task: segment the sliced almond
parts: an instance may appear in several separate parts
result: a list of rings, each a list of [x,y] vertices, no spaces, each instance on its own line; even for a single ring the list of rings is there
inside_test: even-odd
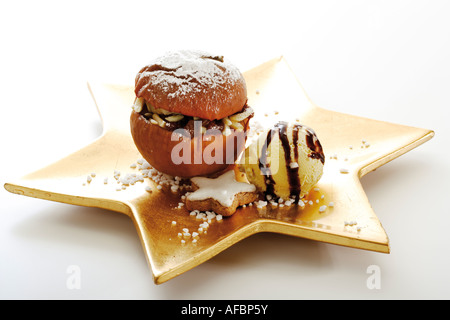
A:
[[[157,109],[154,111],[158,114],[169,115],[173,114],[173,113],[164,109],[159,109],[161,108]]]
[[[162,118],[158,116],[160,115],[154,114],[153,114],[152,118],[157,122],[159,126],[164,128],[165,127],[165,123],[163,119],[160,119]]]
[[[234,120],[230,127],[237,130],[242,131],[244,130],[244,127],[238,122],[234,122]]]
[[[144,99],[142,98],[136,98],[132,107],[135,112],[140,113],[142,111],[144,103]]]
[[[174,115],[166,117],[165,120],[169,122],[176,122],[181,120],[185,117],[181,114],[176,114],[178,115]]]
[[[224,127],[223,132],[222,132],[224,136],[228,136],[232,133],[231,130],[229,126],[225,124]]]
[[[237,113],[231,116],[229,116],[229,119],[234,122],[239,122],[245,119],[250,116],[253,112],[253,110],[251,107],[247,107],[243,112]]]
[[[226,117],[222,119],[223,123],[228,126],[229,126],[233,123],[232,122],[228,117]]]
[[[155,107],[148,103],[147,102],[147,106],[148,110],[149,110],[153,113],[167,115],[169,115],[173,113],[166,110],[159,108],[153,108]]]

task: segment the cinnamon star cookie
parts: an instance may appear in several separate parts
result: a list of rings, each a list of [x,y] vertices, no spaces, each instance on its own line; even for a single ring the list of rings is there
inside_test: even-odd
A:
[[[216,178],[196,177],[191,179],[195,191],[186,196],[186,207],[188,210],[213,211],[224,216],[230,216],[236,211],[237,207],[256,201],[258,198],[258,194],[255,185],[237,181],[236,179],[234,170],[230,170]]]

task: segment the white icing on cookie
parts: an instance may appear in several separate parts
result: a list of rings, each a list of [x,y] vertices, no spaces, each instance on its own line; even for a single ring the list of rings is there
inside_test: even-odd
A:
[[[203,177],[195,177],[190,180],[199,188],[187,196],[187,199],[191,201],[196,201],[210,199],[217,200],[222,205],[229,208],[233,203],[236,194],[243,192],[252,192],[256,191],[255,185],[243,182],[236,181],[234,170],[231,170],[214,179]]]

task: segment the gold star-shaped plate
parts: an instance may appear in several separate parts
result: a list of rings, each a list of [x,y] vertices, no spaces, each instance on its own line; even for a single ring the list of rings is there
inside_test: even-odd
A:
[[[373,120],[326,110],[315,105],[307,96],[283,56],[262,64],[244,73],[248,90],[248,104],[255,109],[255,120],[267,128],[279,120],[298,121],[313,128],[321,141],[326,157],[323,175],[317,186],[307,197],[304,208],[297,205],[253,205],[239,208],[233,216],[221,220],[213,218],[202,233],[198,232],[199,225],[206,222],[191,214],[181,204],[180,193],[167,188],[157,189],[154,181],[148,179],[121,189],[114,178],[115,173],[130,174],[139,170],[129,167],[141,157],[134,144],[129,130],[129,119],[134,96],[133,87],[90,83],[89,87],[101,116],[104,130],[102,135],[91,144],[63,159],[13,182],[4,184],[7,190],[17,194],[76,205],[103,208],[124,213],[132,219],[141,240],[155,283],[159,284],[169,280],[204,262],[241,240],[259,232],[275,232],[345,246],[385,253],[389,253],[389,240],[380,222],[374,212],[360,183],[360,177],[431,139],[434,131]],[[146,191],[147,184],[152,188],[152,192]]]

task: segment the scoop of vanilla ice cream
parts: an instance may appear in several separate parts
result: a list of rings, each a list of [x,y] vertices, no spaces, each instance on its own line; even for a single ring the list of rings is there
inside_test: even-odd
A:
[[[278,122],[276,125],[262,133],[257,140],[256,140],[247,147],[240,161],[239,166],[240,170],[246,173],[248,181],[256,186],[259,191],[276,198],[281,198],[286,199],[291,198],[300,199],[304,197],[320,179],[323,173],[324,159],[325,159],[322,147],[318,138],[314,131],[310,128],[306,126],[298,124],[290,124],[286,122]]]

